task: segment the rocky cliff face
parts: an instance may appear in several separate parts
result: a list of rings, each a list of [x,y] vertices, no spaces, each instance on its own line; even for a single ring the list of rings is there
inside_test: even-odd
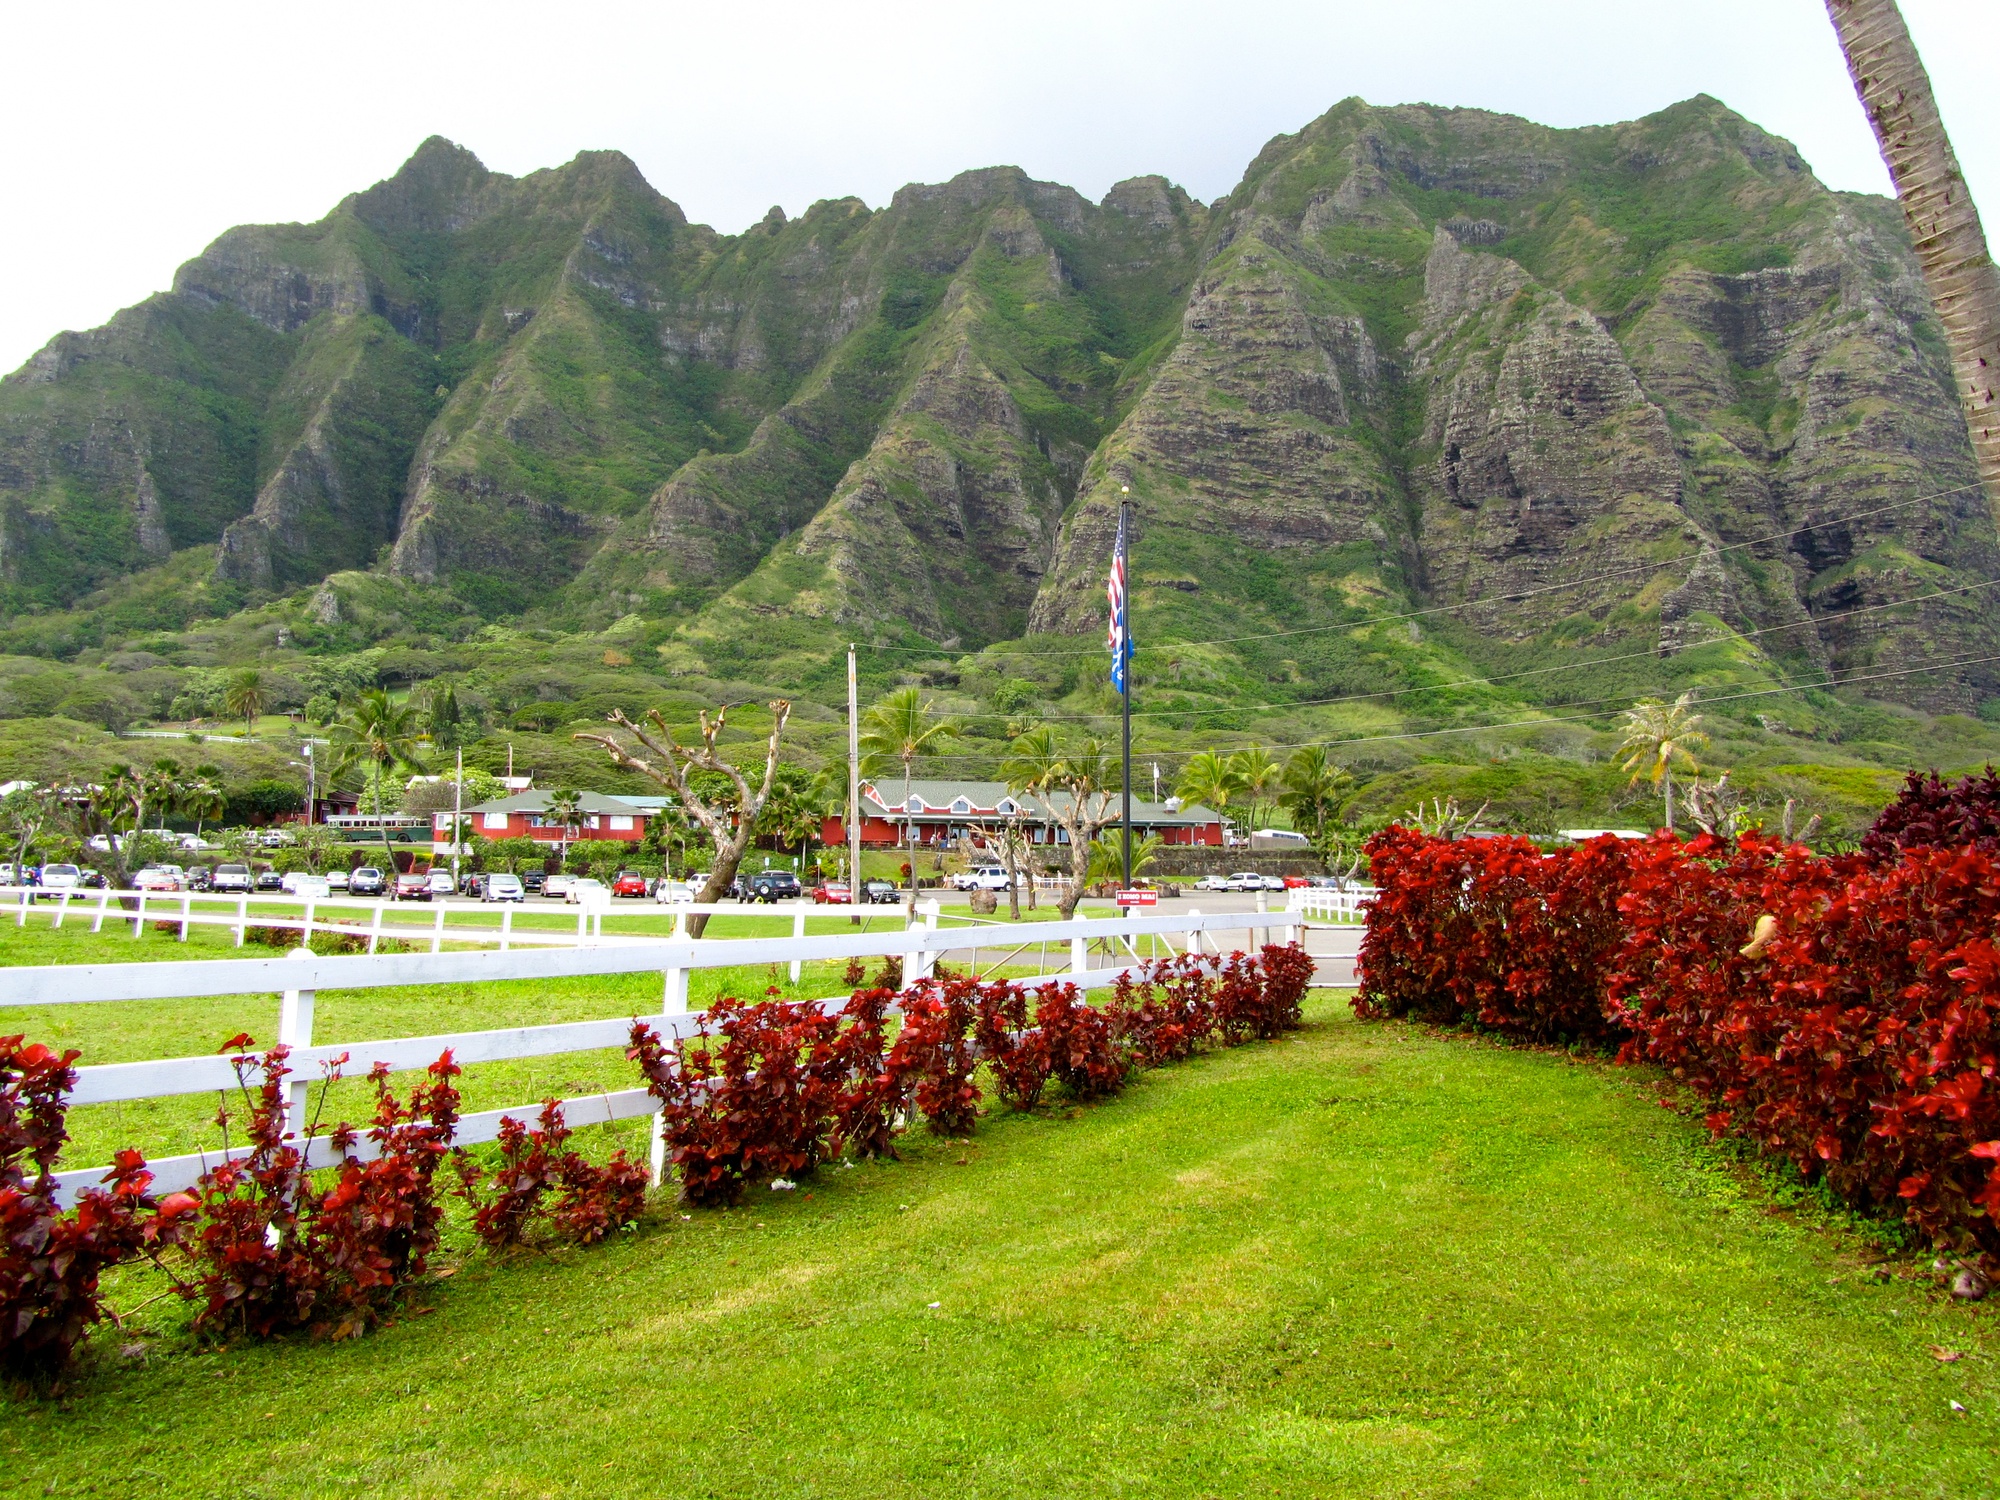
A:
[[[1387,610],[1469,649],[1642,643],[1667,656],[1719,640],[1772,667],[1879,679],[1884,694],[1931,707],[1969,707],[2000,689],[1986,592],[2000,564],[1934,323],[1892,208],[1824,190],[1789,146],[1707,99],[1623,125],[1564,132],[1481,112],[1346,103],[1262,151],[1231,195],[1206,209],[1158,177],[1121,182],[1100,204],[1003,167],[904,190],[880,211],[844,198],[725,237],[689,222],[614,152],[514,180],[440,140],[317,224],[233,229],[177,275],[173,290],[87,334],[63,334],[0,386],[0,609],[51,610],[213,546],[215,587],[253,598],[373,565],[494,614],[589,625],[632,613],[668,621],[687,660],[739,664],[861,633],[964,649],[1029,633],[1095,633],[1118,500],[1135,502],[1134,602],[1143,639],[1230,637],[1273,678],[1332,689],[1367,620]]]

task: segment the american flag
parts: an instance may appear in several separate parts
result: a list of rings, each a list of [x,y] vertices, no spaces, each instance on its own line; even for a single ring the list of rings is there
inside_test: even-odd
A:
[[[1109,601],[1108,644],[1112,657],[1110,678],[1114,689],[1122,695],[1127,691],[1127,672],[1133,649],[1127,617],[1127,544],[1125,511],[1121,505],[1116,544],[1107,584],[1107,596]]]

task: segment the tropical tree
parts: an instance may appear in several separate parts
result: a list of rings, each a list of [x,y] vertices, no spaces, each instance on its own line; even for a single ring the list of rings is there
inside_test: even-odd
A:
[[[358,765],[368,776],[372,787],[372,799],[385,854],[393,863],[393,851],[385,823],[380,822],[384,803],[383,782],[395,767],[420,767],[423,744],[415,708],[395,701],[385,689],[371,689],[363,692],[330,726],[333,755],[332,774],[337,776]]]
[[[1622,769],[1631,773],[1632,785],[1644,777],[1663,788],[1666,829],[1673,831],[1675,809],[1673,771],[1678,764],[1692,774],[1701,770],[1698,752],[1708,747],[1709,737],[1702,729],[1703,717],[1693,711],[1694,693],[1686,691],[1670,705],[1658,700],[1642,700],[1625,713],[1619,750]]]
[[[859,740],[862,775],[872,777],[881,775],[899,762],[902,772],[902,806],[907,810],[914,763],[921,756],[938,751],[959,733],[961,727],[956,719],[936,716],[933,704],[923,702],[919,688],[912,686],[895,691],[873,705],[861,718]],[[914,826],[906,813],[903,824],[906,843]]]
[[[50,789],[28,787],[15,790],[0,799],[0,831],[14,844],[13,867],[14,884],[22,884],[21,873],[29,852],[56,810],[56,798]]]
[[[466,742],[464,718],[451,682],[433,683],[425,701],[425,722],[432,743],[440,749],[455,749]]]
[[[2000,520],[2000,282],[1975,205],[1946,132],[1927,75],[1895,0],[1827,0],[1827,9],[1846,57],[1849,71],[1895,185],[1915,252],[1950,351],[1974,450],[1990,508]]]
[[[1013,740],[1001,773],[1015,795],[1032,795],[1066,834],[1071,878],[1058,901],[1062,919],[1070,920],[1090,878],[1092,847],[1102,829],[1117,821],[1115,795],[1120,789],[1117,759],[1102,741],[1091,739],[1072,744],[1064,744],[1048,726],[1035,726]]]
[[[1324,746],[1313,745],[1296,749],[1286,762],[1280,804],[1288,811],[1294,828],[1308,837],[1323,854],[1327,852],[1328,834],[1337,825],[1338,811],[1352,793],[1355,783],[1352,774],[1332,760]]]
[[[224,694],[224,707],[228,713],[244,721],[246,739],[254,734],[255,721],[266,709],[269,695],[261,672],[253,668],[246,668],[236,673],[230,680]]]
[[[740,769],[717,754],[716,741],[725,728],[729,707],[718,708],[712,719],[705,709],[699,715],[700,748],[679,744],[660,710],[650,711],[645,728],[617,710],[609,717],[637,746],[636,750],[617,733],[577,734],[571,737],[600,745],[616,765],[640,773],[671,791],[683,809],[694,817],[714,841],[716,860],[698,900],[711,903],[732,884],[776,776],[784,732],[791,709],[790,701],[779,699],[768,704],[773,717],[761,782],[755,789]],[[726,801],[708,788],[703,773],[723,778],[729,794]],[[688,932],[696,938],[705,930],[706,914],[697,914],[689,919]]]
[[[196,768],[192,776],[180,784],[178,802],[181,813],[196,818],[196,836],[200,836],[206,820],[222,816],[227,804],[222,771],[216,766],[205,764]]]
[[[779,768],[759,819],[759,835],[775,839],[781,849],[794,845],[799,849],[799,870],[805,869],[805,856],[811,841],[819,832],[825,812],[824,803],[818,793],[819,783],[800,766],[784,765]]]
[[[1268,795],[1278,787],[1283,777],[1283,768],[1266,748],[1259,746],[1251,746],[1237,751],[1229,759],[1229,766],[1246,801],[1246,821],[1253,832],[1259,823],[1259,809],[1266,804]]]
[[[346,842],[336,830],[324,824],[298,824],[291,832],[291,848],[303,869],[312,874],[321,874],[336,863]]]
[[[1123,839],[1116,832],[1099,834],[1090,847],[1088,879],[1093,883],[1123,878]],[[1135,877],[1145,874],[1156,862],[1156,857],[1163,841],[1158,835],[1150,835],[1133,844],[1131,873]]]
[[[545,815],[556,820],[561,830],[559,857],[566,860],[570,843],[575,831],[579,831],[582,818],[582,792],[574,787],[559,788],[551,795]]]
[[[1228,806],[1243,786],[1232,758],[1212,751],[1201,751],[1191,756],[1183,767],[1174,794],[1185,803],[1202,805],[1226,816]]]

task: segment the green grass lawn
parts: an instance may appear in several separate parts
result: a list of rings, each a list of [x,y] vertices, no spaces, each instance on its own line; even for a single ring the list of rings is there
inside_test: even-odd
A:
[[[1775,1203],[1685,1118],[1657,1107],[1658,1081],[1641,1071],[1352,1020],[1334,995],[1315,994],[1304,1033],[1147,1074],[1115,1102],[1018,1116],[996,1106],[968,1146],[908,1136],[903,1162],[823,1171],[794,1195],[761,1191],[743,1210],[684,1214],[666,1202],[609,1246],[495,1260],[459,1246],[450,1279],[421,1291],[412,1314],[359,1342],[191,1347],[170,1302],[140,1313],[133,1359],[107,1330],[59,1404],[0,1404],[0,1494],[296,1495],[1400,1495],[1977,1496],[2000,1492],[2000,1344],[1992,1308],[1951,1305],[1915,1258],[1878,1273],[1870,1240]],[[127,1275],[115,1292],[129,1306],[148,1289]],[[1941,1365],[1931,1344],[1966,1354]]]

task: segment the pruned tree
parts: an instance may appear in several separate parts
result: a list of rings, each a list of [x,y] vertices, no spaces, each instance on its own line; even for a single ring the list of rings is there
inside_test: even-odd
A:
[[[710,904],[732,885],[776,776],[785,728],[792,708],[789,700],[777,699],[769,704],[773,717],[762,778],[755,791],[741,770],[718,753],[716,746],[732,704],[717,709],[712,719],[706,709],[699,714],[700,748],[681,745],[660,710],[650,710],[642,727],[617,709],[609,717],[638,747],[629,746],[617,733],[577,733],[572,738],[600,745],[615,764],[644,776],[672,792],[683,809],[695,818],[715,843],[716,860],[697,901]],[[733,795],[733,805],[721,805],[698,785],[701,771],[725,776]],[[689,935],[699,937],[707,924],[705,913],[689,917]]]
[[[1117,820],[1117,762],[1103,742],[1093,739],[1066,747],[1048,726],[1036,726],[1015,739],[1002,766],[1002,776],[1015,793],[1035,796],[1067,836],[1070,879],[1057,903],[1063,921],[1072,918],[1089,879],[1091,851],[1099,832]]]
[[[1434,797],[1428,809],[1421,803],[1405,812],[1401,821],[1407,826],[1439,839],[1450,841],[1476,836],[1482,831],[1482,821],[1491,803],[1482,802],[1478,809],[1468,816],[1463,811],[1456,797],[1450,796],[1440,800]]]

